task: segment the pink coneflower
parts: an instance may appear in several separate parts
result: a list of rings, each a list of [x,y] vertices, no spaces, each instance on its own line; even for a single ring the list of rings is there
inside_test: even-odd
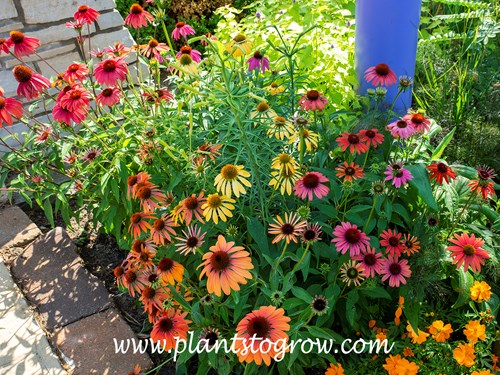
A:
[[[417,132],[421,132],[422,133],[425,131],[429,131],[430,127],[430,120],[421,114],[420,113],[417,113],[413,114],[408,114],[403,117],[403,119],[413,126]]]
[[[68,82],[72,83],[78,80],[82,82],[87,79],[86,75],[87,76],[89,72],[87,67],[86,64],[82,64],[74,63],[72,65],[71,63],[63,74],[64,79]]]
[[[351,258],[354,260],[360,261],[366,275],[373,278],[375,277],[375,274],[380,274],[382,265],[382,254],[376,252],[375,248],[372,248],[368,247],[361,249],[361,253]]]
[[[103,52],[115,57],[122,57],[127,55],[131,52],[131,48],[126,47],[122,42],[115,42],[113,46],[110,46],[103,49]]]
[[[330,189],[326,186],[321,183],[326,182],[330,181],[322,174],[318,172],[309,172],[304,175],[301,179],[297,180],[294,187],[295,195],[303,199],[308,198],[311,202],[313,199],[313,195],[320,199],[329,194]]]
[[[400,188],[402,185],[406,185],[407,181],[414,179],[412,175],[408,170],[403,167],[403,163],[399,162],[393,162],[392,164],[388,165],[386,171],[383,173],[387,176],[384,181],[392,181],[392,183],[396,188]]]
[[[182,46],[180,50],[176,55],[176,58],[180,58],[183,54],[185,54],[189,55],[192,59],[194,61],[197,63],[200,63],[201,61],[201,53],[198,51],[193,49],[189,46]]]
[[[136,192],[136,196],[140,201],[141,206],[144,212],[152,212],[156,208],[160,207],[159,203],[164,201],[166,199],[166,195],[154,184],[149,184],[138,188]]]
[[[364,137],[366,138],[366,142],[369,147],[370,143],[376,149],[378,145],[383,143],[384,139],[384,138],[383,134],[379,133],[377,129],[373,128],[375,129],[365,130],[360,130],[359,134]]]
[[[406,139],[412,136],[416,131],[415,127],[410,123],[405,120],[401,119],[393,122],[387,125],[387,127],[393,137],[398,138]]]
[[[380,234],[381,238],[380,245],[386,247],[386,252],[391,256],[396,258],[400,256],[403,251],[405,250],[403,241],[401,240],[402,234],[394,230],[389,229],[384,231]]]
[[[163,62],[163,59],[161,55],[162,51],[164,53],[168,51],[169,51],[169,47],[164,43],[161,43],[152,37],[146,45],[142,46],[141,45],[140,53],[148,58],[150,58],[155,57],[159,62]]]
[[[207,233],[201,233],[201,229],[195,225],[191,225],[187,227],[187,231],[182,231],[184,237],[175,237],[180,242],[174,245],[177,247],[176,251],[179,251],[181,254],[186,255],[189,253],[195,253],[197,248],[201,246],[204,242],[204,238]]]
[[[76,21],[69,21],[65,23],[65,27],[70,28],[71,28],[77,31],[81,31],[84,25],[85,24],[78,20]]]
[[[61,106],[60,104],[56,103],[53,108],[52,113],[54,120],[62,123],[71,124],[71,122],[78,124],[85,120],[87,113],[84,108],[78,108],[73,111],[71,111]]]
[[[167,244],[173,242],[169,234],[175,235],[176,233],[173,227],[177,226],[169,215],[165,213],[161,218],[154,221],[151,231],[151,237],[154,243],[158,245],[162,245]]]
[[[394,287],[399,287],[401,283],[406,284],[406,278],[410,277],[412,273],[409,265],[408,264],[408,260],[399,260],[396,258],[391,256],[387,259],[383,259],[382,261],[381,269],[382,281],[389,279],[389,286]]]
[[[203,214],[202,206],[205,202],[207,198],[204,198],[204,193],[205,192],[201,191],[197,198],[195,193],[190,196],[186,198],[182,201],[182,205],[178,213],[181,214],[181,221],[185,221],[187,226],[192,222],[193,216],[202,223],[204,223],[202,216]]]
[[[9,54],[9,50],[10,46],[7,39],[4,38],[0,38],[0,56],[2,52]]]
[[[485,181],[490,180],[496,177],[498,175],[497,174],[494,169],[490,167],[485,165],[481,165],[476,168],[477,170],[478,175],[479,179]]]
[[[331,242],[335,243],[336,250],[344,254],[349,251],[351,257],[353,257],[360,254],[360,251],[368,247],[370,243],[370,238],[355,225],[348,222],[341,222],[341,224],[336,226],[333,232],[333,234],[335,237]]]
[[[298,103],[301,109],[309,111],[309,110],[314,111],[322,111],[328,103],[328,100],[323,96],[316,90],[310,90],[303,96],[302,96]]]
[[[352,153],[362,154],[368,151],[368,147],[367,140],[365,136],[361,134],[349,133],[344,133],[336,139],[337,142],[342,149],[342,151],[346,151],[349,147],[349,152]]]
[[[101,93],[98,94],[96,98],[96,102],[101,106],[112,106],[119,103],[121,99],[122,95],[122,94],[119,88],[115,87],[105,88]]]
[[[252,57],[246,61],[249,66],[248,71],[258,70],[256,71],[261,70],[263,74],[266,70],[269,70],[269,59],[261,54],[260,51],[256,51]]]
[[[364,77],[367,82],[372,82],[372,86],[376,86],[380,85],[385,86],[391,86],[397,82],[397,77],[395,73],[391,70],[387,64],[382,63],[375,66],[370,67],[365,71],[365,75]]]
[[[177,22],[175,27],[173,31],[172,32],[172,38],[176,40],[178,40],[182,37],[186,37],[189,35],[195,35],[195,30],[184,22]]]
[[[4,122],[8,125],[13,125],[13,118],[21,118],[23,114],[23,104],[19,101],[15,99],[11,98],[5,98],[0,94],[0,129],[2,126],[2,122]]]
[[[464,265],[464,271],[467,272],[470,265],[473,272],[481,272],[481,266],[484,265],[486,259],[490,258],[489,252],[481,248],[485,241],[480,238],[476,238],[474,234],[469,235],[466,233],[460,234],[454,234],[454,238],[448,240],[455,245],[445,248],[452,253],[450,255],[453,259],[453,264],[457,264],[457,269]]]
[[[126,77],[128,71],[126,62],[122,58],[118,57],[111,57],[97,64],[94,73],[97,82],[101,85],[115,86],[118,80],[124,80]]]
[[[72,112],[78,109],[82,109],[86,111],[90,105],[91,96],[89,92],[83,87],[79,85],[75,84],[66,93],[66,94],[61,96],[58,102],[61,106]]]
[[[149,12],[145,11],[141,5],[137,4],[133,4],[130,8],[130,12],[124,20],[124,24],[132,27],[136,29],[147,26],[148,22],[153,22],[154,18]]]
[[[74,19],[78,22],[82,23],[83,24],[89,24],[89,25],[93,23],[97,20],[100,15],[100,13],[96,10],[87,6],[88,5],[80,5],[74,15]]]
[[[52,133],[52,129],[50,126],[46,125],[45,125],[36,131],[37,137],[34,142],[36,144],[42,144],[46,142],[50,137]]]
[[[17,90],[17,95],[26,97],[27,100],[30,100],[34,98],[38,98],[40,93],[45,89],[50,87],[50,82],[48,79],[37,73],[32,71],[29,67],[21,65],[16,65],[12,71],[15,78],[19,83]]]
[[[209,32],[208,31],[205,35],[206,38],[214,41],[219,39],[214,35]],[[203,46],[208,46],[209,43],[204,39],[200,39],[202,40],[200,41]]]
[[[93,146],[87,150],[83,158],[83,162],[87,162],[91,163],[92,162],[101,154],[102,150],[100,148]]]
[[[41,44],[39,39],[33,37],[29,37],[25,36],[22,32],[16,31],[10,31],[10,37],[6,42],[10,48],[12,45],[14,48],[14,52],[15,56],[22,60],[22,55],[28,56],[36,52],[36,48],[41,46]]]

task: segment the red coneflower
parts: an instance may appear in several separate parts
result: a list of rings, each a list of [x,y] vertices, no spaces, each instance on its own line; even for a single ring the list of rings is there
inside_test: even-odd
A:
[[[387,125],[387,128],[390,132],[393,137],[397,138],[406,139],[412,136],[416,131],[415,127],[410,123],[407,121],[403,119],[399,120],[397,120]]]
[[[19,84],[17,90],[17,95],[26,97],[27,100],[31,100],[33,98],[38,98],[40,93],[45,89],[50,87],[51,85],[49,80],[41,75],[31,70],[29,67],[21,65],[16,65],[12,71],[15,78]]]
[[[90,105],[91,96],[89,92],[83,87],[75,83],[65,94],[60,96],[57,101],[62,107],[72,112],[81,109],[86,112]]]
[[[308,172],[301,178],[296,181],[294,187],[295,195],[303,199],[307,197],[309,201],[313,201],[313,195],[320,199],[328,195],[330,189],[326,186],[321,183],[330,182],[324,175],[318,172]]]
[[[370,239],[365,233],[358,229],[356,225],[349,222],[341,222],[341,224],[336,226],[333,232],[333,234],[335,237],[331,242],[335,243],[336,250],[344,254],[349,251],[351,258],[355,256],[360,254],[361,250],[367,248],[370,244]]]
[[[336,139],[337,142],[342,149],[342,151],[346,151],[349,147],[349,152],[352,153],[362,154],[368,151],[368,147],[367,140],[365,136],[361,134],[348,133],[344,133]]]
[[[75,63],[71,64],[70,64],[63,74],[64,79],[69,83],[73,83],[77,81],[78,80],[82,82],[87,79],[87,76],[89,72],[86,64],[82,64]]]
[[[13,125],[13,118],[11,117],[17,118],[21,118],[23,114],[23,104],[19,101],[15,99],[11,98],[4,98],[0,93],[0,129],[2,126],[2,122],[4,122],[8,125]]]
[[[138,188],[136,192],[136,196],[140,201],[141,206],[144,212],[152,212],[156,208],[160,207],[159,203],[165,200],[166,196],[156,185],[152,184],[148,184]]]
[[[169,215],[165,214],[159,219],[155,220],[152,226],[151,233],[151,237],[154,243],[158,245],[163,245],[172,242],[170,234],[175,235],[176,233],[173,227],[177,226]]]
[[[238,338],[235,342],[235,349],[240,361],[249,363],[254,362],[259,365],[263,362],[269,367],[272,359],[282,359],[285,353],[278,350],[276,343],[280,341],[288,342],[288,336],[285,332],[291,328],[288,323],[291,319],[285,315],[285,311],[281,308],[277,309],[273,306],[261,306],[258,310],[254,310],[248,314],[241,320],[236,329]]]
[[[409,265],[408,264],[408,259],[400,260],[396,257],[389,256],[389,259],[383,259],[381,269],[382,281],[389,279],[389,286],[394,287],[399,287],[401,283],[406,284],[406,278],[410,277],[412,273]]]
[[[128,71],[127,67],[127,63],[122,58],[118,57],[111,57],[105,60],[104,60],[97,64],[94,73],[97,82],[101,85],[116,86],[118,80],[123,81],[126,77]]]
[[[101,93],[98,94],[96,98],[96,102],[101,106],[114,106],[114,105],[119,103],[121,99],[122,95],[121,90],[116,87],[105,88]]]
[[[354,260],[360,261],[366,275],[368,277],[374,278],[376,274],[380,274],[382,265],[382,254],[376,252],[375,248],[372,248],[368,247],[361,249],[361,253],[351,258]]]
[[[141,5],[137,4],[133,4],[130,8],[130,12],[124,20],[124,24],[132,27],[136,29],[147,26],[148,22],[153,22],[154,18],[149,12],[145,11]]]
[[[28,56],[36,52],[36,48],[41,46],[41,44],[39,39],[32,37],[25,36],[22,32],[16,31],[10,31],[10,38],[6,42],[9,48],[12,46],[14,47],[14,52],[15,56],[22,60],[22,55]]]
[[[203,197],[204,195],[204,191],[201,191],[197,198],[195,193],[190,196],[186,198],[182,201],[182,205],[179,211],[180,215],[181,222],[185,221],[187,226],[192,222],[193,216],[202,223],[204,223],[202,216],[203,212],[201,208],[207,199]]]
[[[384,139],[384,138],[383,134],[379,133],[377,129],[373,128],[375,129],[364,130],[364,129],[359,131],[360,135],[366,138],[367,145],[370,146],[370,143],[376,149],[378,145],[383,143]]]
[[[169,309],[161,314],[156,320],[150,335],[151,339],[155,342],[161,342],[165,351],[169,351],[176,347],[179,339],[187,340],[187,333],[189,329],[188,324],[192,322],[186,319],[187,312],[181,312],[174,309]]]
[[[474,234],[469,235],[466,233],[460,234],[454,234],[454,238],[448,240],[455,245],[445,248],[452,253],[450,255],[453,259],[453,264],[457,264],[457,269],[464,265],[464,271],[467,272],[470,265],[473,272],[481,272],[481,266],[484,265],[486,259],[490,258],[489,252],[481,248],[485,241],[480,238],[476,238]]]
[[[186,46],[181,47],[181,48],[177,54],[176,53],[176,58],[180,58],[182,55],[186,54],[190,56],[195,62],[200,63],[201,61],[201,54],[199,51],[195,50],[194,50],[189,46],[186,45]]]
[[[388,65],[384,63],[379,64],[368,68],[365,72],[364,78],[368,83],[372,82],[372,86],[376,86],[380,85],[385,86],[391,86],[397,82],[397,77],[394,71],[390,69]]]
[[[398,258],[404,250],[404,245],[402,239],[401,240],[402,234],[394,230],[389,229],[384,231],[379,235],[381,236],[380,245],[386,247],[386,252],[391,256]]]
[[[169,284],[174,285],[176,281],[181,283],[184,272],[184,267],[179,263],[169,258],[164,258],[159,261],[156,272],[160,278],[163,285]]]
[[[307,224],[306,220],[301,221],[299,216],[294,213],[289,214],[285,212],[284,220],[279,216],[276,217],[273,224],[270,224],[268,233],[278,235],[273,239],[272,243],[276,243],[284,239],[288,245],[291,241],[298,243],[297,238],[305,228]]]
[[[242,246],[234,246],[235,242],[227,242],[223,236],[219,234],[216,244],[210,247],[210,251],[203,255],[203,262],[197,268],[203,267],[202,271],[200,274],[200,281],[205,274],[207,277],[207,289],[209,293],[213,293],[220,297],[222,293],[229,295],[231,290],[240,291],[240,284],[247,284],[247,279],[251,279],[253,275],[248,271],[254,268],[250,255]]]
[[[149,286],[145,286],[142,291],[141,296],[139,300],[143,303],[145,312],[152,314],[154,309],[161,310],[163,302],[168,296],[161,288],[156,288]]]
[[[348,164],[345,160],[343,165],[336,168],[337,171],[336,176],[340,178],[344,178],[344,182],[353,182],[353,180],[357,180],[359,178],[363,178],[365,175],[362,168],[357,165],[355,165],[353,161]]]
[[[310,90],[303,96],[302,96],[298,103],[301,109],[309,111],[309,110],[314,111],[322,111],[328,103],[328,100],[323,96],[316,90]]]
[[[197,248],[201,246],[204,242],[204,238],[206,233],[201,234],[201,228],[199,228],[195,225],[193,226],[191,225],[187,227],[187,231],[182,231],[184,237],[175,237],[180,242],[174,245],[177,247],[176,251],[179,251],[181,254],[186,255],[191,252],[191,253],[195,253]]]
[[[403,117],[403,120],[406,121],[415,128],[416,131],[419,132],[423,133],[425,131],[429,131],[430,127],[430,120],[423,115],[419,113],[414,113],[416,114],[408,114]]]
[[[97,20],[100,15],[100,13],[96,10],[87,6],[88,5],[80,5],[74,15],[74,19],[78,22],[82,24],[89,24],[89,25],[93,23]]]
[[[138,238],[142,232],[146,232],[152,228],[150,223],[145,220],[150,219],[155,219],[155,216],[149,213],[142,212],[138,212],[133,214],[130,218],[129,232],[131,233],[134,239]]]
[[[436,181],[440,185],[442,185],[444,179],[448,184],[452,180],[456,179],[456,175],[454,171],[448,166],[442,162],[432,164],[426,167],[430,172],[430,179]]]
[[[178,40],[182,37],[186,37],[189,35],[195,35],[195,30],[184,22],[177,22],[175,27],[173,31],[172,32],[172,38],[176,40]]]
[[[41,128],[36,130],[37,137],[34,142],[36,144],[42,144],[46,142],[50,137],[52,133],[52,127],[51,127],[47,125],[43,125]],[[0,98],[0,108],[1,106],[1,96]],[[0,128],[1,126],[1,118],[0,119]],[[1,113],[0,113],[0,117],[1,117]],[[0,111],[1,112],[1,108]]]
[[[0,56],[2,52],[9,54],[9,50],[10,46],[7,39],[4,38],[0,38]]]

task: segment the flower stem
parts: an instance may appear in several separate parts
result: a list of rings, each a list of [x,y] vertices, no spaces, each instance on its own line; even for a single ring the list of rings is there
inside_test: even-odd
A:
[[[459,221],[462,215],[468,206],[472,203],[473,198],[475,197],[475,193],[471,191],[471,195],[466,203],[460,212],[457,217],[454,221],[451,229],[446,237],[447,239],[450,238],[450,237]]]
[[[305,258],[305,257],[308,252],[310,246],[310,242],[308,243],[307,243],[306,247],[302,256],[299,261],[294,267],[292,271],[292,274],[294,274],[298,269],[301,264]]]
[[[370,221],[373,214],[378,197],[379,196],[375,196],[373,200],[373,202],[371,210],[369,215],[363,227],[363,230],[366,234],[366,229]]]

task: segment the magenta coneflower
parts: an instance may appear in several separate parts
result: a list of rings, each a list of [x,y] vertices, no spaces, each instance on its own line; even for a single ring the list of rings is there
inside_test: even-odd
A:
[[[89,92],[83,87],[76,84],[71,87],[72,88],[65,93],[67,94],[62,95],[58,101],[60,105],[70,111],[75,111],[80,108],[86,111],[90,105],[91,96]]]
[[[416,131],[415,127],[410,123],[405,120],[401,119],[393,122],[387,125],[388,130],[390,131],[392,136],[396,138],[406,139],[412,136]]]
[[[389,165],[384,173],[386,176],[385,181],[392,181],[392,183],[396,188],[400,188],[402,185],[406,185],[407,181],[412,180],[413,177],[409,170],[408,170],[403,167],[403,163],[399,162],[394,162]]]
[[[0,129],[2,126],[2,122],[4,122],[8,125],[13,125],[13,118],[21,118],[23,114],[23,106],[21,102],[15,99],[11,98],[5,98],[0,94]]]
[[[10,37],[6,42],[10,48],[12,45],[14,48],[14,52],[15,56],[22,60],[22,55],[28,56],[36,52],[36,48],[41,46],[41,44],[39,39],[33,37],[29,37],[25,36],[22,32],[16,31],[10,31]]]
[[[320,199],[329,194],[330,189],[326,186],[321,183],[326,182],[330,181],[322,174],[318,172],[309,172],[304,175],[301,179],[297,180],[294,187],[295,195],[303,199],[307,198],[311,201],[314,199],[313,195]]]
[[[394,230],[389,229],[384,231],[380,234],[381,238],[380,245],[386,247],[386,253],[393,257],[399,257],[405,249],[404,244],[401,238],[402,234]]]
[[[323,96],[316,90],[310,90],[303,96],[302,96],[298,103],[301,109],[309,111],[322,111],[328,103],[328,100]]]
[[[342,149],[342,151],[346,151],[349,147],[349,153],[354,153],[361,154],[367,152],[369,147],[368,148],[367,140],[365,136],[361,134],[349,133],[342,133],[336,140],[339,145]]]
[[[389,258],[382,260],[381,270],[380,274],[382,275],[382,281],[389,279],[389,286],[394,287],[399,287],[401,283],[406,284],[406,278],[410,277],[412,273],[409,265],[408,264],[408,259],[400,260],[396,257],[389,256]]]
[[[50,87],[50,82],[48,79],[37,73],[32,71],[29,67],[21,65],[16,65],[12,71],[15,78],[18,81],[19,85],[17,89],[17,95],[26,97],[27,100],[31,100],[33,98],[38,98],[40,93],[45,89]]]
[[[148,22],[153,22],[154,18],[149,12],[145,11],[141,5],[137,4],[133,4],[130,8],[130,12],[124,20],[124,24],[132,27],[136,29],[147,26]]]
[[[122,94],[119,88],[115,87],[105,88],[101,93],[98,94],[96,98],[96,102],[101,106],[112,106],[119,103],[121,99],[122,95]]]
[[[364,137],[366,138],[366,142],[369,147],[370,143],[376,149],[378,145],[383,143],[384,139],[384,138],[383,134],[379,133],[377,129],[373,128],[375,129],[364,130],[360,130],[359,134]]]
[[[313,223],[308,223],[306,227],[303,230],[301,234],[301,239],[303,243],[310,243],[321,240],[322,229],[320,225],[317,223],[311,224]]]
[[[71,63],[63,74],[64,79],[69,83],[73,83],[77,81],[78,80],[82,82],[86,79],[89,72],[86,64],[82,64],[74,63],[72,65]]]
[[[175,235],[176,233],[173,227],[177,226],[169,215],[165,214],[159,219],[155,220],[152,226],[151,233],[151,237],[154,243],[158,245],[162,245],[167,244],[172,242],[170,234]]]
[[[85,162],[89,162],[89,163],[93,161],[100,155],[102,151],[100,148],[93,146],[87,150],[83,158],[84,163]]]
[[[331,242],[335,243],[336,250],[344,255],[348,250],[351,257],[353,257],[360,254],[360,251],[366,248],[370,245],[370,238],[355,225],[348,222],[340,222],[342,223],[334,228],[333,234],[335,237]]]
[[[96,10],[87,6],[88,5],[80,5],[74,15],[74,19],[82,24],[91,24],[95,22],[101,14]]]
[[[413,126],[417,132],[421,132],[422,133],[425,131],[429,131],[430,127],[430,120],[421,114],[420,113],[417,113],[413,114],[408,114],[403,117],[403,119]]]
[[[361,253],[351,258],[354,260],[360,261],[364,269],[365,274],[369,277],[374,278],[376,274],[380,274],[382,265],[382,254],[376,252],[375,248],[368,247],[361,249]]]
[[[182,37],[186,37],[189,35],[195,35],[195,30],[189,25],[188,25],[184,22],[177,22],[175,27],[173,31],[172,32],[172,38],[176,40],[178,40]]]
[[[249,59],[247,61],[248,67],[248,71],[259,70],[263,73],[267,70],[269,70],[269,62],[268,58],[262,55],[260,51],[256,51],[253,56]]]
[[[65,23],[65,27],[75,29],[73,30],[79,31],[83,29],[84,23],[78,20],[76,21],[69,21]]]
[[[126,77],[128,71],[127,67],[127,63],[122,58],[116,57],[111,57],[97,64],[94,73],[97,82],[101,85],[115,86],[118,80],[124,80]]]
[[[78,124],[85,120],[87,113],[84,108],[77,108],[76,110],[72,111],[69,110],[57,103],[53,107],[52,113],[54,120],[61,123],[65,123],[69,125],[73,122]]]
[[[197,50],[192,49],[190,46],[183,46],[176,55],[176,58],[180,58],[183,54],[185,54],[189,55],[192,59],[194,61],[197,63],[200,63],[201,61],[201,53]]]
[[[454,234],[454,238],[449,240],[453,245],[445,248],[452,253],[450,255],[453,259],[453,264],[457,264],[457,269],[464,265],[464,271],[467,272],[470,265],[473,272],[481,272],[481,266],[484,265],[486,259],[490,258],[489,253],[480,247],[484,245],[484,241],[480,238],[476,238],[474,234],[469,235],[466,233],[460,234]]]
[[[372,86],[376,86],[380,85],[385,86],[391,86],[397,82],[397,77],[395,73],[391,70],[387,64],[382,63],[375,66],[370,67],[365,71],[365,75],[364,77],[367,82],[372,82]]]
[[[182,231],[184,237],[175,237],[180,242],[174,245],[177,247],[176,251],[179,251],[181,254],[186,255],[189,253],[195,253],[197,248],[201,246],[204,242],[204,238],[207,233],[201,233],[201,229],[195,225],[191,225],[187,227],[187,231]]]

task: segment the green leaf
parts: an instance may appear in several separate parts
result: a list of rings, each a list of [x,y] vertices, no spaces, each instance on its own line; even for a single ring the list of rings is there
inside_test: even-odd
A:
[[[292,290],[292,294],[296,297],[302,300],[307,303],[309,303],[312,301],[313,297],[305,290],[299,287],[293,287]]]
[[[411,173],[414,177],[409,182],[411,186],[417,190],[418,194],[431,210],[436,211],[439,209],[434,198],[426,169],[424,165],[420,164],[415,164],[417,165],[407,166],[407,168]]]
[[[452,280],[452,286],[454,290],[458,293],[458,297],[452,307],[454,309],[458,308],[464,305],[469,299],[470,289],[474,281],[473,276],[468,272],[464,272],[463,268],[459,268],[456,273]]]
[[[391,300],[391,296],[390,295],[384,288],[379,286],[375,286],[375,287],[360,289],[360,291],[368,297],[373,298],[382,298],[386,299]]]
[[[252,217],[247,217],[247,229],[259,248],[263,252],[261,253],[269,254],[269,249],[268,245],[267,236],[265,229],[261,222],[256,219]]]
[[[440,158],[443,152],[452,139],[457,127],[454,127],[441,141],[439,144],[434,150],[431,157],[432,160]]]
[[[43,204],[43,208],[45,215],[50,223],[52,228],[56,227],[55,226],[53,211],[52,206],[49,199],[47,199]]]
[[[359,295],[357,289],[355,289],[350,292],[349,292],[347,296],[346,309],[346,316],[347,320],[352,327],[354,327],[356,323],[357,319],[357,313],[356,308],[355,306],[359,299]]]

